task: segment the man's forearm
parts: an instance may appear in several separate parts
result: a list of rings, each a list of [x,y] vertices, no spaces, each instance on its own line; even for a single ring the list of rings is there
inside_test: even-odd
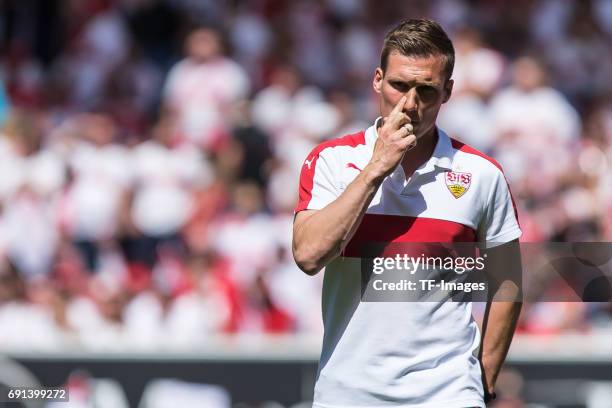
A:
[[[324,208],[317,211],[306,219],[296,224],[294,229],[293,246],[294,257],[299,267],[308,274],[315,274],[330,261],[340,254],[357,229],[365,212],[379,187],[382,180],[376,173],[370,170],[370,166],[366,166],[364,170],[349,184],[344,192],[335,200]]]
[[[338,198],[320,210],[298,213],[294,221],[293,254],[296,262],[303,271],[309,274],[315,274],[330,261],[340,254],[355,232],[366,210],[386,175],[390,174],[401,162],[405,153],[416,145],[416,136],[413,132],[410,117],[403,112],[407,98],[405,94],[399,100],[389,115],[384,118],[382,126],[377,130],[377,137],[369,163]]]
[[[494,301],[487,304],[487,311],[483,325],[483,336],[481,348],[481,361],[484,372],[483,375],[484,384],[488,393],[493,393],[494,386],[498,375],[505,360],[516,327],[522,304],[518,302],[510,302]]]

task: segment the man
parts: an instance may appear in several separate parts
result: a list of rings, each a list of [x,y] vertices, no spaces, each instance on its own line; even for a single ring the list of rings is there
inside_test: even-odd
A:
[[[373,87],[380,97],[381,118],[365,131],[322,143],[306,158],[301,173],[299,198],[294,223],[293,249],[296,262],[303,271],[311,275],[326,267],[323,291],[323,317],[325,330],[313,404],[318,408],[380,407],[457,408],[484,407],[484,399],[493,394],[494,384],[510,343],[521,305],[513,302],[489,302],[483,326],[482,346],[478,358],[479,330],[472,316],[470,302],[361,302],[360,244],[367,242],[484,242],[486,247],[517,240],[521,233],[507,183],[498,164],[478,151],[451,139],[435,125],[439,109],[450,97],[453,84],[451,77],[454,61],[453,45],[437,22],[426,20],[408,20],[400,24],[385,36],[380,67],[374,72]],[[494,294],[519,292],[513,283],[505,281],[490,287]],[[461,185],[454,189],[447,183],[455,177],[462,177]]]
[[[215,29],[199,26],[188,34],[185,43],[186,58],[178,62],[169,72],[164,88],[164,105],[171,112],[177,115],[179,132],[186,141],[199,146],[208,152],[216,149],[223,138],[227,137],[229,131],[226,127],[232,107],[249,93],[250,87],[249,79],[245,71],[234,61],[224,55],[221,34]]]

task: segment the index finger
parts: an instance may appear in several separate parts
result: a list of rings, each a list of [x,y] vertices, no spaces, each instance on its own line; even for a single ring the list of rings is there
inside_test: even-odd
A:
[[[392,114],[397,114],[401,112],[406,101],[406,95],[402,96],[396,105],[393,109],[391,113]]]

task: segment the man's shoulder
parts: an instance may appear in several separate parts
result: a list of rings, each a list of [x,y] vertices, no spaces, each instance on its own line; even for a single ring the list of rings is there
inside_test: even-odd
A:
[[[188,58],[183,58],[172,65],[169,71],[169,73],[174,73],[184,71],[186,71],[195,67],[197,66]]]
[[[500,163],[492,157],[473,147],[456,139],[450,138],[451,144],[456,153],[455,160],[468,164],[471,167],[476,167],[479,171],[491,174],[492,175],[503,175],[503,169]]]
[[[334,138],[320,142],[308,155],[308,160],[316,157],[332,155],[341,148],[349,149],[366,145],[365,131],[363,130],[358,132]]]

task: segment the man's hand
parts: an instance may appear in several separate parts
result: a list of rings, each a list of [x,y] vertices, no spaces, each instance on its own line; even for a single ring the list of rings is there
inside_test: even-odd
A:
[[[486,272],[489,286],[489,299],[486,306],[482,329],[482,339],[479,358],[481,363],[483,385],[486,397],[490,398],[495,395],[494,391],[496,380],[504,362],[516,327],[521,308],[522,291],[518,283],[522,274],[521,256],[517,240],[486,250],[487,262]]]
[[[403,96],[399,101],[392,111],[389,116],[383,119],[383,124],[378,133],[378,137],[376,141],[372,157],[367,167],[368,172],[376,179],[381,180],[392,172],[401,161],[405,153],[416,145],[416,137],[413,133],[413,126],[411,125],[409,116],[402,111],[406,101],[406,96]]]

